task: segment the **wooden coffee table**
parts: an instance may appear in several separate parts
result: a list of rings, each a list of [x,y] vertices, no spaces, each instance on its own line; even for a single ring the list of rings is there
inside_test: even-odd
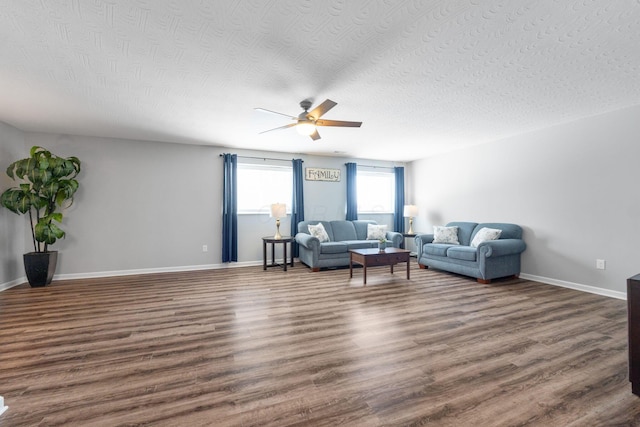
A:
[[[406,262],[406,272],[407,280],[410,280],[410,251],[408,250],[390,247],[381,252],[378,248],[370,248],[349,250],[350,254],[350,278],[353,278],[353,262],[363,265],[363,282],[366,286],[367,280],[367,267],[376,266],[384,266],[389,265],[391,274],[393,274],[394,265],[400,263]]]

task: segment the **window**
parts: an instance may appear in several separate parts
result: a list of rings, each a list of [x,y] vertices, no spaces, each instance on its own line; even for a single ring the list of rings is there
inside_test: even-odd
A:
[[[291,208],[293,180],[291,166],[257,165],[258,164],[238,163],[237,178],[238,214],[265,214],[270,212],[270,205],[274,203],[286,203],[288,213]]]
[[[358,168],[357,177],[357,199],[358,213],[394,213],[395,184],[395,175],[391,172],[365,171]]]

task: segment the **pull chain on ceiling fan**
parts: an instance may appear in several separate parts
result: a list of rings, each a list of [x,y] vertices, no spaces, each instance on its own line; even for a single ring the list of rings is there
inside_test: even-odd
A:
[[[298,133],[310,136],[312,140],[317,140],[321,138],[317,130],[317,126],[353,127],[360,127],[362,122],[345,121],[329,120],[321,119],[322,116],[337,104],[337,103],[328,99],[312,110],[308,111],[312,104],[310,100],[304,100],[299,104],[304,111],[296,117],[262,108],[255,108],[255,110],[279,115],[287,117],[296,122],[262,132],[260,134],[276,130],[289,128],[295,126]]]

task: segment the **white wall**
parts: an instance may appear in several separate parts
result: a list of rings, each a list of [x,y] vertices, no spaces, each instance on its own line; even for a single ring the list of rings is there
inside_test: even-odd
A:
[[[26,246],[27,240],[25,236],[27,223],[25,217],[15,214],[4,208],[0,208],[0,290],[9,285],[22,281],[25,274],[22,262],[22,254],[29,250]],[[0,121],[0,193],[7,189],[16,185],[5,173],[6,168],[15,160],[27,157],[29,153],[25,143],[25,137],[23,132]]]
[[[101,138],[7,131],[0,127],[0,136],[7,139],[13,132],[24,138],[18,143],[20,150],[7,151],[0,164],[2,170],[12,161],[28,155],[27,147],[40,144],[60,156],[77,156],[82,162],[82,170],[78,178],[80,185],[73,206],[66,211],[62,227],[68,236],[50,248],[60,251],[56,276],[87,276],[107,274],[211,267],[221,265],[221,250],[222,152],[231,152],[244,156],[285,159],[303,158],[305,167],[339,168],[344,172],[341,182],[320,182],[304,181],[305,203],[305,219],[344,219],[346,189],[344,164],[354,159],[223,149],[225,148]],[[239,263],[258,264],[262,262],[262,237],[273,235],[275,231],[275,220],[266,215],[240,215],[238,222],[239,238]],[[12,266],[12,270],[4,270],[0,285],[24,275],[15,269],[22,269],[22,248],[13,246],[0,249],[4,263]],[[13,238],[20,242],[26,241],[27,229],[13,230],[14,222],[5,220],[11,214],[23,224],[25,220],[2,209],[2,228],[10,228]],[[281,229],[284,235],[290,233],[290,221],[288,217],[281,221]],[[373,165],[392,166],[387,162],[366,162]],[[208,252],[202,252],[202,245],[208,245]]]
[[[627,278],[640,272],[640,201],[638,160],[640,156],[640,106],[555,127],[414,162],[409,169],[413,192],[411,196],[420,209],[420,217],[414,221],[414,229],[430,233],[433,225],[440,225],[450,221],[511,222],[521,225],[528,248],[523,255],[522,273],[538,277],[617,292],[625,292]],[[606,259],[606,270],[595,269],[596,259]]]
[[[213,263],[214,256],[219,258],[219,250],[214,243],[218,214],[216,210],[221,193],[212,164],[220,163],[216,151],[205,147],[102,138],[26,133],[26,144],[43,146],[60,156],[76,156],[82,161],[82,170],[78,178],[80,185],[73,206],[66,211],[62,228],[67,232],[67,237],[51,247],[59,251],[57,274],[97,273],[128,270],[165,268]],[[202,253],[202,244],[208,244],[210,252]]]

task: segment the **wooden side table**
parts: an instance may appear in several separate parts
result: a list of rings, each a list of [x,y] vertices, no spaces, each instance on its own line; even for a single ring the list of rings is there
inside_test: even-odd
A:
[[[406,248],[405,241],[406,238],[415,238],[416,235],[417,237],[417,233],[409,234],[411,233],[403,233],[403,238],[402,246],[400,246],[404,249]],[[410,255],[412,257],[417,257],[417,252],[411,252]]]
[[[291,247],[294,237],[290,236],[284,236],[279,239],[272,237],[263,237],[263,270],[267,270],[267,267],[272,267],[279,266],[283,267],[284,271],[287,271],[287,243],[289,243],[290,251],[290,266],[293,267],[294,266],[293,255],[293,251]],[[275,261],[275,244],[282,244],[283,248],[283,260],[284,264],[277,264]],[[271,244],[271,264],[267,264],[267,243]]]

